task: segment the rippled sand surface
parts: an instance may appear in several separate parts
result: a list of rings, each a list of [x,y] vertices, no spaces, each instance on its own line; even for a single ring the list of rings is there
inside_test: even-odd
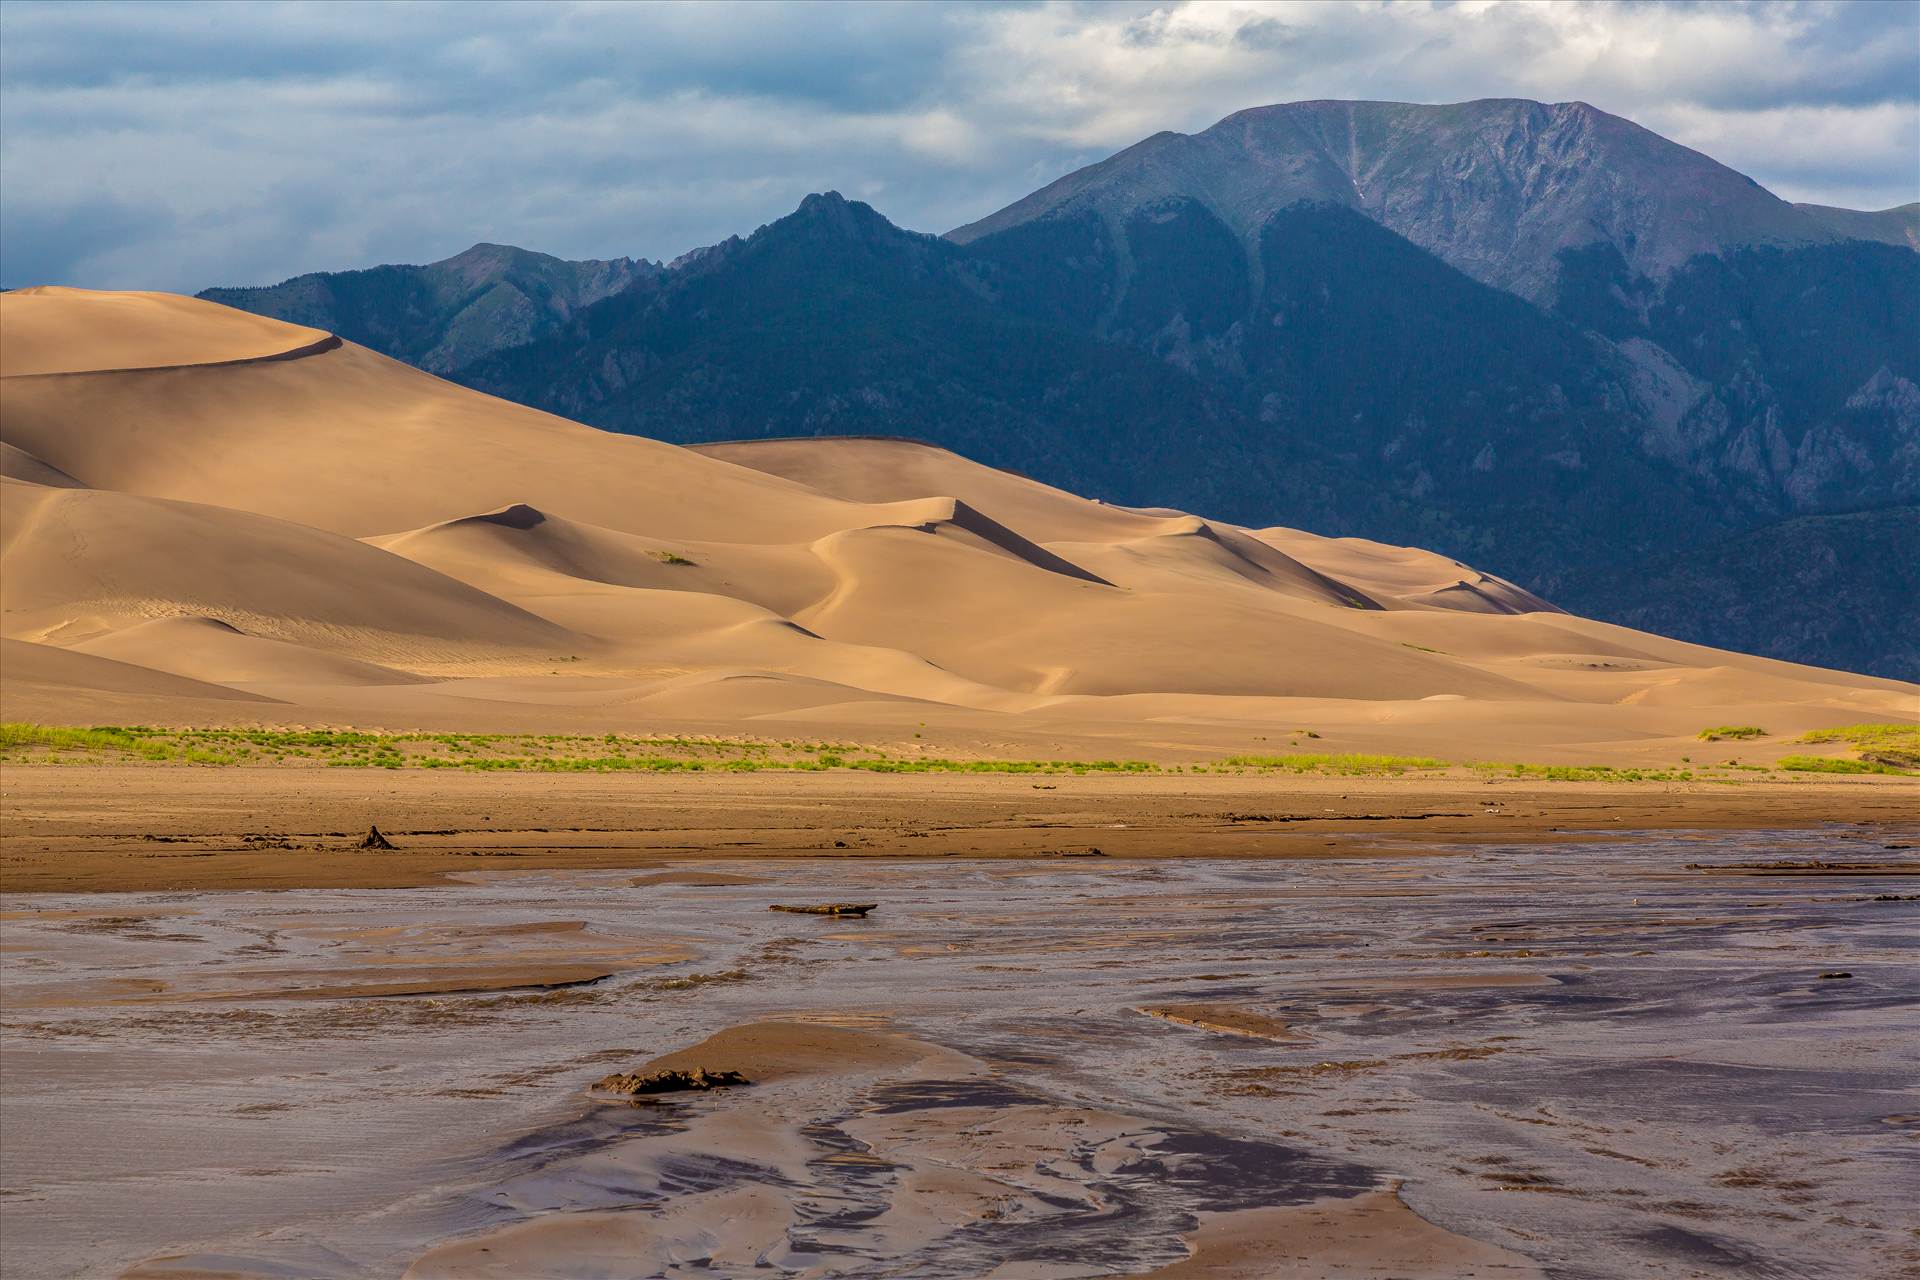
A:
[[[854,1276],[1871,1275],[1920,1266],[1914,1212],[1920,911],[1909,834],[1886,833],[1890,871],[1742,876],[1715,864],[1817,860],[1839,845],[1823,833],[1714,833],[1324,861],[686,862],[674,874],[477,872],[435,889],[17,896],[4,902],[5,1054],[0,1079],[0,1269],[8,1275],[845,1275]],[[753,1086],[632,1105],[589,1086],[719,1034],[684,1062],[749,1072]],[[772,902],[879,902],[866,920],[772,913]]]

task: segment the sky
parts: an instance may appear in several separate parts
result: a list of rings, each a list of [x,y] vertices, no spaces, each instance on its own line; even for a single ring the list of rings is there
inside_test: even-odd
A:
[[[0,2],[0,283],[179,290],[274,282],[302,272],[437,260],[485,240],[576,258],[671,257],[784,216],[809,192],[836,189],[916,231],[946,232],[1161,129],[1192,132],[1245,107],[1320,97],[1446,102],[1494,96],[1586,101],[1718,158],[1788,199],[1875,209],[1920,199],[1920,3],[1538,3],[1533,0],[1126,3],[506,3],[228,3]]]

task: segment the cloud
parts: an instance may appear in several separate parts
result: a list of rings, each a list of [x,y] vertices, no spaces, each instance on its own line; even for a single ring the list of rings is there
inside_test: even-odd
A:
[[[1165,128],[1192,132],[1242,107],[1321,96],[1445,102],[1492,95],[1590,101],[1719,158],[1790,198],[1876,208],[1920,197],[1920,6],[1902,4],[1396,3],[851,4],[353,3],[8,3],[0,6],[0,282],[184,289],[275,280],[301,271],[438,259],[481,239],[517,243],[570,257],[671,256],[784,215],[807,193],[832,187],[868,200],[902,225],[937,232],[984,215],[1064,173]]]

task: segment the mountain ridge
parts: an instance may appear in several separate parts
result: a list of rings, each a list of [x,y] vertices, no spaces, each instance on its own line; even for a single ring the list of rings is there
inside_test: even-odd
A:
[[[349,272],[303,274],[270,286],[208,288],[196,296],[295,323],[323,328],[434,372],[446,373],[494,351],[531,341],[559,327],[579,309],[636,283],[657,277],[664,269],[660,263],[630,258],[570,261],[514,246],[480,242],[456,255],[426,265],[390,264]]]
[[[1920,201],[1874,211],[1866,211],[1798,202],[1796,207],[1824,222],[1838,233],[1853,239],[1874,240],[1920,250]]]

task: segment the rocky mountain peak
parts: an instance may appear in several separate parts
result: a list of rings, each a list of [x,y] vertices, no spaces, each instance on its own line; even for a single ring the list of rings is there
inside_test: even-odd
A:
[[[1552,298],[1561,251],[1603,244],[1617,250],[1632,273],[1660,278],[1697,255],[1740,245],[1821,243],[1845,237],[1827,220],[1782,201],[1742,174],[1628,121],[1582,102],[1544,103],[1521,99],[1487,99],[1446,105],[1324,100],[1271,105],[1241,111],[1194,135],[1162,133],[1064,178],[992,216],[948,234],[964,244],[1040,218],[1092,213],[1118,229],[1140,210],[1183,200],[1200,202],[1254,251],[1264,222],[1277,211],[1302,202],[1353,207],[1478,279],[1540,302]]]
[[[860,201],[848,200],[835,190],[807,195],[793,213],[762,230],[782,229],[845,238],[863,239],[879,236],[900,236],[910,234],[897,227],[870,205]]]

